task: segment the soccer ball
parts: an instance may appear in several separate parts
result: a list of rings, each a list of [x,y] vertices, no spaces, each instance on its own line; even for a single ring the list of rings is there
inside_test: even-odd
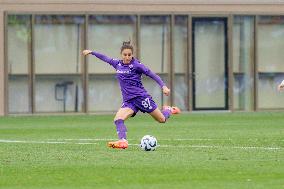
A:
[[[153,136],[149,135],[145,135],[141,140],[140,145],[141,149],[145,151],[154,151],[156,149],[157,145],[157,139]]]

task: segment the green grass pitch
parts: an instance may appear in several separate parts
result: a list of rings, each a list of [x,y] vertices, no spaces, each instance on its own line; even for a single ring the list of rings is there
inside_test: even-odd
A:
[[[126,121],[130,146],[127,150],[110,149],[106,145],[108,139],[116,139],[115,128],[113,124],[113,116],[107,115],[47,116],[4,117],[0,118],[0,189],[23,189],[27,188],[52,189],[87,189],[91,188],[108,189],[151,189],[196,188],[200,189],[243,188],[254,189],[252,188],[275,189],[284,188],[284,112],[278,112],[270,113],[262,112],[258,113],[195,113],[172,116],[166,124],[160,124],[156,122],[148,115],[139,115]],[[137,145],[142,137],[147,134],[155,135],[160,146],[153,152],[142,151]]]

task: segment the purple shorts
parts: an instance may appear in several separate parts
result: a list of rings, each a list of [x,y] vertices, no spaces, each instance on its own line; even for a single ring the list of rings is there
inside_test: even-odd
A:
[[[134,112],[134,114],[130,117],[134,117],[138,111],[140,111],[144,113],[146,112],[149,113],[153,112],[157,107],[157,106],[154,101],[153,101],[151,96],[141,96],[132,99],[128,101],[124,101],[121,107],[121,108],[125,108],[127,107],[133,110]]]

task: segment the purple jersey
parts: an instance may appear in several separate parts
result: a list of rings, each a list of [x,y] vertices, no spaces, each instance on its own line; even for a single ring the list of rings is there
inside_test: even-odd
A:
[[[142,83],[141,78],[142,74],[144,74],[150,77],[154,80],[159,84],[161,88],[165,85],[161,78],[144,65],[140,63],[137,59],[133,58],[129,64],[123,64],[122,60],[113,59],[108,57],[104,55],[93,51],[91,54],[94,55],[98,58],[114,67],[116,71],[116,78],[118,79],[123,98],[123,101],[127,101],[140,96],[149,96],[148,92],[145,89]]]

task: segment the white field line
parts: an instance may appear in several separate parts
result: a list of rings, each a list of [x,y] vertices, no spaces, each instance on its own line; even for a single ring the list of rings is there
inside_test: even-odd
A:
[[[233,139],[212,139],[206,138],[208,139],[204,138],[193,138],[191,139],[163,139],[161,140],[170,141],[220,141],[218,140],[226,141],[230,141]]]
[[[248,150],[252,149],[261,150],[281,150],[284,148],[278,147],[265,147],[249,146],[223,146],[207,145],[159,145],[157,146],[162,147],[169,148],[167,147],[182,148],[220,148],[218,149],[224,148],[241,149]]]
[[[70,142],[54,141],[33,141],[17,140],[8,140],[0,139],[0,143],[19,143],[34,144],[98,144],[96,143],[83,143],[79,142],[79,143]]]
[[[89,138],[81,139],[77,139],[73,138],[75,139],[67,138],[69,139],[48,139],[46,140],[53,141],[114,141],[118,139],[116,138],[103,138],[99,139]],[[226,141],[230,141],[233,139],[214,139],[198,138],[193,139],[195,138],[191,139],[159,139],[159,141],[220,141],[218,140]],[[128,139],[128,141],[137,141],[137,139]]]
[[[229,149],[230,148],[235,149],[254,150],[283,150],[283,148],[281,147],[269,147],[245,146],[225,146],[207,145],[158,145],[158,147],[169,148],[211,148],[220,149],[225,148]],[[85,144],[92,145],[97,144],[99,143],[85,142],[75,142],[55,141],[36,141],[16,140],[12,140],[0,139],[0,143],[17,143],[36,144],[70,144],[87,145]],[[131,146],[139,146],[139,144],[128,144]],[[96,139],[96,141],[100,140],[101,141],[105,141],[106,139],[100,139]],[[108,139],[106,140],[117,140],[115,139]],[[65,139],[60,139],[62,140],[64,140]],[[59,139],[55,139],[58,140],[60,140]],[[76,139],[71,139],[74,140]]]
[[[102,138],[98,139],[92,138],[76,139],[77,138],[72,139],[70,138],[64,139],[60,139],[60,138],[58,139],[46,139],[49,141],[114,141],[118,139],[116,138]],[[130,140],[132,139],[127,139]]]

